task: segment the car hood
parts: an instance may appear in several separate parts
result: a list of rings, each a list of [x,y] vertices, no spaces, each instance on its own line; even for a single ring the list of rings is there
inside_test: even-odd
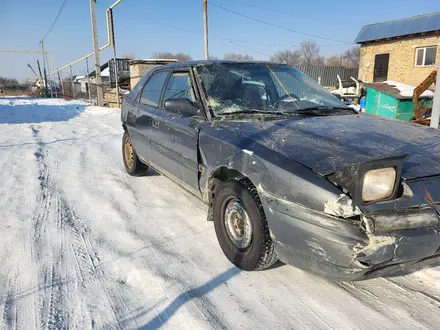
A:
[[[404,160],[402,176],[405,180],[436,175],[440,174],[440,132],[430,128],[410,123],[374,116],[359,114],[361,115],[316,116],[312,117],[295,116],[290,119],[274,120],[260,120],[256,119],[236,120],[220,120],[217,125],[248,138],[287,157],[304,165],[323,175],[331,174],[346,166],[371,160],[406,154],[409,156]]]

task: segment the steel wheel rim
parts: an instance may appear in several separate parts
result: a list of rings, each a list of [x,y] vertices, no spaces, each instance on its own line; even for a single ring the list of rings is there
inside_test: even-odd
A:
[[[253,228],[250,218],[243,205],[242,202],[234,198],[228,201],[225,207],[224,216],[224,221],[227,234],[232,243],[239,249],[246,249],[251,245]]]
[[[134,163],[134,153],[133,148],[131,142],[129,138],[127,138],[124,146],[125,160],[129,168],[132,168]]]

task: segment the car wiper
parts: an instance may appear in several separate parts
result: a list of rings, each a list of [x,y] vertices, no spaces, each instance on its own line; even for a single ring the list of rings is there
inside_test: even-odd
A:
[[[249,110],[234,111],[232,112],[218,113],[218,115],[223,116],[231,115],[246,114],[264,114],[281,115],[285,115],[286,113],[287,112],[277,111],[269,111],[259,110],[247,109]]]
[[[312,107],[308,107],[295,110],[287,111],[285,112],[291,113],[321,116],[326,116],[330,114],[335,111],[349,111],[352,113],[357,113],[355,110],[349,107],[339,107],[317,106],[310,106]]]
[[[353,108],[349,107],[341,107],[323,106],[312,106],[310,107],[302,108],[295,110],[291,111],[294,112],[303,112],[311,110],[319,110],[317,111],[323,110],[327,111],[328,110],[337,110],[335,111],[343,110],[347,110],[352,112],[356,112],[355,111]]]

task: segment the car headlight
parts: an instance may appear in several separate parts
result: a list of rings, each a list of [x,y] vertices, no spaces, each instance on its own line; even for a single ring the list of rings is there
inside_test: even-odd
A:
[[[367,202],[379,200],[384,199],[390,197],[393,193],[395,185],[396,177],[396,170],[392,166],[387,168],[382,168],[378,169],[370,170],[366,172],[363,179],[362,194],[362,198],[363,202]]]

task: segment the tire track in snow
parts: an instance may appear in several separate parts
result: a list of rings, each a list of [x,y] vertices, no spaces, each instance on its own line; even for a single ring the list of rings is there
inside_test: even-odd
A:
[[[435,322],[424,317],[427,307],[439,308],[439,304],[436,300],[433,304],[432,298],[425,295],[419,295],[420,292],[406,287],[393,280],[386,278],[380,278],[376,279],[357,282],[335,282],[335,285],[347,292],[355,298],[363,303],[367,307],[376,311],[397,325],[399,325],[403,328],[425,327],[435,329]],[[411,301],[412,305],[407,304]]]
[[[90,286],[99,285],[99,291],[104,293],[103,304],[108,305],[111,313],[104,317],[100,311],[103,306],[95,305],[94,301],[83,301],[91,320],[92,327],[97,325],[90,312],[96,311],[100,319],[107,327],[119,329],[127,325],[133,327],[137,324],[133,321],[124,322],[124,326],[120,322],[120,316],[128,314],[132,309],[124,298],[134,294],[126,289],[123,281],[116,280],[107,274],[100,263],[100,259],[90,239],[90,230],[83,224],[65,195],[61,190],[55,176],[50,175],[53,170],[50,164],[57,159],[48,162],[48,149],[39,136],[41,127],[34,125],[30,125],[37,147],[35,154],[37,165],[40,190],[37,196],[38,207],[35,212],[34,221],[34,250],[40,265],[45,263],[42,259],[49,254],[50,261],[40,271],[40,278],[47,288],[46,299],[40,297],[41,322],[43,327],[53,329],[69,327],[69,315],[62,311],[67,309],[68,304],[67,297],[70,293],[65,291],[62,281],[62,266],[72,266],[59,259],[66,255],[71,256],[77,277],[77,281],[84,291]],[[53,231],[54,228],[56,232],[56,239],[48,237],[47,231]],[[46,241],[54,241],[56,245],[52,251]],[[117,283],[108,283],[112,281]]]
[[[17,321],[16,318],[16,307],[14,299],[14,295],[11,291],[6,294],[6,295],[4,303],[3,318],[3,324],[7,325],[8,329],[12,329],[16,328]]]
[[[37,143],[37,149],[34,154],[36,159],[36,163],[38,172],[38,180],[40,189],[36,197],[38,205],[34,213],[33,224],[34,222],[34,247],[33,251],[37,259],[40,260],[44,249],[45,239],[43,236],[45,231],[45,227],[47,223],[51,204],[51,195],[48,188],[50,176],[49,173],[49,169],[45,161],[45,155],[44,146],[41,140],[38,136],[39,132],[39,128],[31,124],[31,129],[34,137]]]
[[[107,320],[107,328],[113,323],[115,329],[121,329],[125,327],[120,323],[120,316],[129,310],[127,302],[123,299],[123,293],[118,289],[106,288],[104,282],[108,277],[104,270],[97,252],[95,250],[89,237],[87,228],[81,224],[79,218],[68,201],[61,194],[57,198],[57,211],[61,222],[61,226],[70,231],[73,240],[71,244],[76,262],[76,267],[81,279],[80,283],[84,288],[96,282],[106,294],[106,299],[112,311],[114,320]]]
[[[47,294],[40,297],[41,324],[43,328],[52,329],[68,329],[67,317],[65,314],[66,299],[59,267],[62,260],[62,241],[60,237],[56,237],[60,253],[58,256],[54,255],[49,245],[47,232],[51,229],[49,225],[53,225],[57,230],[57,225],[51,223],[50,214],[52,202],[51,179],[50,168],[46,160],[47,152],[41,139],[39,136],[40,130],[39,126],[31,125],[32,132],[37,144],[37,149],[34,154],[36,159],[38,174],[38,180],[40,188],[36,198],[38,205],[33,219],[34,225],[34,246],[33,250],[37,261],[40,265],[40,280],[46,289],[43,291]],[[44,258],[48,258],[49,264],[43,264]]]
[[[440,307],[440,298],[436,296],[433,294],[426,292],[423,290],[417,289],[410,286],[401,282],[401,279],[397,280],[396,280],[389,278],[384,278],[382,279],[394,285],[402,290],[410,291],[422,296],[427,299],[431,301],[431,304],[436,305],[439,309]]]
[[[68,329],[68,323],[65,313],[65,309],[66,301],[62,287],[62,284],[58,276],[57,267],[53,264],[49,272],[44,275],[46,276],[45,283],[49,284],[50,290],[50,295],[48,307],[49,312],[48,313],[46,324],[47,329],[51,330],[60,329]]]

